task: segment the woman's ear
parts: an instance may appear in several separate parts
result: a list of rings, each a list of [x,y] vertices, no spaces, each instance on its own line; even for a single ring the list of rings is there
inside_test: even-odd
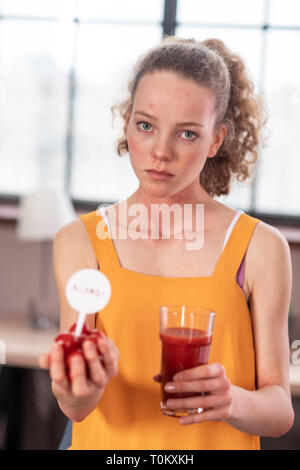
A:
[[[213,158],[216,154],[222,144],[227,131],[225,124],[222,124],[216,132],[215,130],[212,140],[207,157],[208,158]]]

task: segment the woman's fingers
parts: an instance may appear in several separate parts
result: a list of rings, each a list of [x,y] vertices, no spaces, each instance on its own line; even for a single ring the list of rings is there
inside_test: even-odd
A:
[[[70,368],[71,388],[73,395],[77,397],[83,397],[81,398],[87,397],[90,393],[90,389],[87,378],[86,371],[86,366],[84,357],[80,354],[74,354],[70,359]]]
[[[222,406],[217,408],[205,410],[198,414],[188,415],[190,416],[181,417],[178,422],[182,425],[187,425],[201,422],[206,421],[226,421],[227,418],[228,420],[229,415],[227,406]]]
[[[51,349],[50,356],[50,376],[53,382],[55,382],[63,387],[68,387],[68,380],[66,374],[64,359],[64,353],[62,348],[60,344],[54,343]]]
[[[106,337],[98,339],[97,345],[92,341],[87,339],[82,346],[82,352],[73,351],[67,361],[67,366],[69,370],[69,374],[70,382],[67,376],[67,372],[64,357],[64,352],[62,346],[58,343],[54,343],[49,354],[44,354],[39,357],[39,364],[41,368],[50,369],[50,377],[54,385],[56,390],[60,389],[64,394],[63,390],[73,394],[78,397],[84,397],[90,394],[93,387],[104,388],[110,379],[116,375],[118,367],[119,352],[111,339]]]
[[[112,379],[117,373],[118,369],[118,365],[119,353],[117,349],[112,340],[108,338],[106,339],[101,339],[101,337],[98,341],[98,348],[101,353],[103,357],[102,358],[103,366],[106,372],[108,379]]]
[[[43,369],[49,369],[50,365],[50,357],[48,353],[46,353],[39,356],[38,361],[39,367],[41,367]]]
[[[193,393],[212,392],[230,389],[230,384],[229,380],[225,380],[221,378],[214,378],[212,379],[208,379],[196,380],[188,382],[180,382],[176,381],[168,382],[165,386],[165,390],[169,393],[176,393],[191,392]]]
[[[84,354],[86,359],[89,373],[90,380],[95,384],[101,388],[105,386],[107,381],[106,377],[106,373],[102,366],[98,351],[94,342],[88,340],[84,342],[83,347]]]
[[[202,408],[204,409],[228,406],[232,403],[232,397],[230,392],[225,392],[218,394],[210,394],[202,396],[190,397],[185,398],[167,399],[167,406],[174,409],[191,409]]]
[[[118,368],[118,364],[119,352],[111,339],[105,337],[103,338],[99,338],[96,346],[94,342],[87,340],[84,342],[83,347],[84,356],[86,360],[89,374],[89,379],[97,386],[101,388],[105,387],[108,381],[116,375]]]
[[[177,373],[173,376],[173,381],[189,381],[203,379],[210,379],[218,377],[225,377],[225,369],[223,365],[219,363],[210,364],[202,365],[189,369],[184,370]]]

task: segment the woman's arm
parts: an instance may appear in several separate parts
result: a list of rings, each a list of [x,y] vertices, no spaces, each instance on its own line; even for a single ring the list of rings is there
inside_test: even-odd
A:
[[[71,276],[78,270],[86,268],[92,268],[97,269],[97,261],[87,232],[82,221],[79,219],[76,220],[66,225],[60,229],[55,238],[53,244],[53,262],[56,285],[60,303],[60,324],[61,330],[67,330],[73,323],[77,321],[78,313],[72,308],[67,300],[65,293],[66,284]],[[95,328],[95,314],[86,316],[86,322],[90,328]]]
[[[290,304],[292,284],[292,269],[290,249],[285,237],[276,229],[262,222],[257,225],[249,251],[250,258],[249,285],[251,293],[250,300],[250,308],[252,319],[256,356],[257,386],[258,390],[254,392],[248,392],[237,387],[233,387],[234,400],[233,398],[232,417],[227,422],[250,433],[276,437],[282,435],[291,428],[294,418],[294,414],[291,402],[289,376],[289,360],[290,354],[288,330],[288,315]],[[256,417],[252,420],[246,417]]]
[[[226,376],[226,372],[222,364],[212,364],[198,367],[178,373],[173,377],[174,381],[167,384],[173,387],[171,392],[191,391],[198,392],[210,392],[208,396],[168,400],[168,406],[176,408],[191,408],[200,407],[205,409],[201,414],[184,417],[179,420],[179,424],[188,424],[211,420],[224,421],[241,431],[257,435],[277,437],[287,432],[293,424],[294,414],[291,403],[289,379],[289,359],[288,314],[291,294],[292,274],[290,250],[286,240],[279,231],[261,222],[256,227],[247,254],[249,276],[248,280],[251,294],[250,304],[256,353],[257,391],[249,391],[232,385]]]
[[[40,366],[45,369],[49,369],[52,382],[52,390],[63,413],[74,421],[81,421],[97,406],[103,394],[104,389],[108,382],[116,375],[118,367],[118,351],[111,339],[104,335],[103,339],[99,337],[97,347],[93,342],[86,340],[83,345],[83,351],[87,364],[89,376],[87,376],[85,363],[82,357],[76,356],[71,359],[70,370],[71,384],[67,378],[62,347],[58,344],[54,344],[49,354],[42,355],[39,359]],[[71,275],[82,268],[92,268],[97,269],[97,262],[86,230],[81,220],[79,219],[61,228],[55,238],[53,248],[54,270],[56,282],[60,303],[61,329],[66,331],[72,323],[77,321],[78,313],[70,307],[65,295],[65,287]],[[95,324],[95,315],[88,315],[86,319],[88,326],[94,328]],[[102,356],[102,364],[98,356],[98,350]]]

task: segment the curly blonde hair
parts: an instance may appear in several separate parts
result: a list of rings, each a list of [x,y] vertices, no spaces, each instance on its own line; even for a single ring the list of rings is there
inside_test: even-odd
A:
[[[245,181],[252,173],[252,169],[258,158],[259,145],[264,145],[262,130],[268,118],[262,94],[254,91],[255,85],[247,69],[243,60],[238,54],[233,52],[219,39],[209,39],[199,42],[192,39],[184,39],[174,36],[168,36],[156,47],[151,49],[141,56],[133,70],[133,75],[128,84],[129,98],[119,103],[114,104],[111,109],[114,118],[117,112],[124,121],[124,135],[117,140],[117,151],[120,156],[129,151],[125,131],[125,120],[132,107],[135,94],[138,84],[142,76],[159,71],[172,71],[184,78],[192,80],[198,84],[209,89],[214,93],[216,117],[215,130],[222,124],[226,125],[227,131],[222,144],[214,157],[207,159],[200,175],[200,184],[211,197],[229,194],[231,179],[234,174],[238,181]]]

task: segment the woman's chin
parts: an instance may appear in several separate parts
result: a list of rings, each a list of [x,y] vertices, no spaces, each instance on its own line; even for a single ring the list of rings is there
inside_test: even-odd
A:
[[[173,188],[168,187],[163,185],[147,185],[143,186],[143,192],[149,196],[149,197],[160,198],[167,198],[173,196],[177,191]]]

